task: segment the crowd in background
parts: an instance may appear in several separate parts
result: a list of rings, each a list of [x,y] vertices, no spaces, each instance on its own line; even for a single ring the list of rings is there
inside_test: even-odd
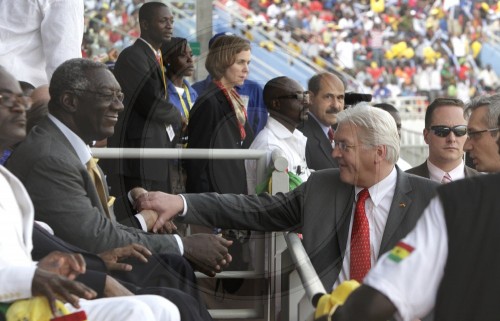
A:
[[[498,78],[490,65],[482,66],[479,56],[489,18],[480,12],[494,15],[496,8],[487,4],[399,3],[394,13],[390,1],[353,4],[324,1],[226,1],[226,7],[245,6],[255,13],[248,14],[242,36],[219,33],[209,41],[205,67],[210,76],[190,86],[194,69],[193,52],[187,38],[173,37],[175,17],[165,3],[144,0],[86,1],[85,40],[80,48],[82,30],[56,28],[73,11],[81,19],[74,25],[83,26],[83,2],[75,0],[75,11],[47,5],[44,11],[20,10],[20,17],[40,21],[37,36],[63,45],[77,38],[72,55],[93,58],[59,57],[63,62],[54,70],[27,60],[13,75],[6,69],[22,65],[13,63],[26,49],[10,55],[0,52],[0,149],[7,160],[6,167],[0,166],[0,187],[9,194],[0,203],[4,229],[14,232],[0,234],[0,249],[15,248],[1,253],[0,268],[0,304],[0,320],[12,301],[42,294],[50,299],[73,285],[72,276],[45,266],[62,254],[40,254],[37,250],[82,253],[77,274],[84,272],[84,264],[96,263],[82,281],[81,292],[67,298],[138,296],[103,304],[119,318],[137,319],[116,304],[130,304],[148,320],[212,320],[198,291],[194,269],[213,277],[230,263],[235,270],[247,269],[253,255],[252,236],[245,231],[301,230],[304,247],[327,292],[350,279],[365,283],[385,297],[386,320],[395,312],[406,315],[405,321],[423,317],[436,305],[436,319],[444,315],[472,313],[482,319],[498,314],[495,303],[500,278],[481,278],[500,269],[500,261],[476,249],[486,243],[495,250],[498,220],[487,222],[500,208],[493,195],[499,176],[478,173],[499,173],[500,94],[486,95],[496,90]],[[426,95],[434,101],[426,107],[423,136],[430,153],[425,162],[407,171],[400,165],[401,115],[392,104],[355,104],[352,93],[347,96],[344,76],[336,72],[319,72],[308,80],[307,88],[285,75],[268,80],[264,88],[248,79],[252,54],[250,41],[253,27],[260,23],[273,36],[289,42],[299,40],[298,50],[326,68],[326,59],[354,77],[377,99],[401,95]],[[256,166],[241,159],[200,159],[184,160],[105,158],[98,164],[90,148],[96,141],[109,147],[161,149],[186,148],[234,150],[257,149],[267,152],[266,176],[257,186]],[[17,22],[6,3],[0,0],[0,13],[6,23],[0,38],[5,48],[30,41],[32,28],[16,34]],[[266,194],[273,182],[271,156],[277,149],[287,159],[290,193]],[[469,304],[452,311],[440,299],[443,292],[455,307],[472,283],[479,283],[481,304]],[[391,279],[407,292],[386,294],[381,282],[367,273],[374,266],[374,273]],[[411,263],[386,270],[383,264],[395,256],[399,264],[403,242]],[[180,216],[179,222],[208,227],[203,233],[179,231],[171,219]],[[223,293],[237,294],[244,280],[222,280]],[[35,66],[46,75],[51,87],[29,83]],[[31,116],[39,108],[43,108],[43,117],[24,140]],[[48,62],[55,53],[70,53],[37,41]],[[343,57],[339,45],[357,42],[360,47]],[[89,319],[104,319],[96,307],[88,306]],[[119,262],[130,256],[141,260],[132,268]],[[24,285],[12,278],[22,266],[31,268],[21,275]],[[464,234],[462,224],[455,224],[457,218],[464,218],[470,234]],[[461,246],[472,259],[464,265],[462,252],[455,249]],[[471,276],[458,292],[455,280]],[[463,153],[468,152],[475,169],[466,166]],[[43,284],[53,284],[50,280],[67,281],[44,290]],[[439,198],[431,199],[440,183],[452,186],[438,188]],[[420,299],[413,296],[415,287],[422,286]],[[192,10],[192,4],[180,3],[179,9]],[[35,217],[51,228],[32,224]],[[375,267],[379,254],[391,250]],[[34,97],[37,90],[44,91],[39,101]],[[152,293],[165,297],[140,297]],[[113,64],[111,68],[91,59]],[[475,275],[467,269],[479,267]],[[469,303],[477,293],[465,297]],[[27,0],[24,9],[35,5]],[[7,214],[21,217],[14,221]],[[36,12],[31,18],[23,13]],[[470,199],[456,197],[471,194]],[[32,264],[41,257],[37,268]]]
[[[311,59],[321,68],[328,68],[328,62],[356,78],[361,91],[374,93],[375,98],[385,99],[390,97],[423,95],[428,97],[430,101],[439,96],[457,97],[465,101],[480,94],[491,93],[499,86],[498,78],[492,67],[480,61],[480,53],[484,42],[500,31],[498,16],[500,9],[496,2],[462,1],[362,1],[358,2],[326,0],[228,0],[222,2],[227,9],[235,10],[246,19],[241,34],[252,40],[257,27],[263,28],[271,39],[276,38],[289,45],[292,50]],[[83,49],[84,56],[93,57],[100,60],[113,62],[121,50],[130,45],[139,34],[137,11],[143,0],[86,0],[86,26]],[[182,10],[192,10],[192,3],[172,3]],[[266,43],[260,43],[270,49]]]

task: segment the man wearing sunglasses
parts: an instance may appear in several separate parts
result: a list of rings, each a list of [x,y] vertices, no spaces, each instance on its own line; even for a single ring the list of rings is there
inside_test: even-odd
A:
[[[489,96],[481,96],[474,99],[466,105],[465,116],[468,121],[468,137],[463,148],[469,155],[476,169],[481,172],[493,173],[500,172],[500,156],[496,142],[498,135],[499,127],[496,121],[500,114],[500,94],[496,94]]]
[[[467,122],[464,118],[463,112],[464,104],[461,100],[450,98],[436,98],[427,108],[425,116],[425,127],[423,131],[424,139],[429,147],[429,155],[427,160],[422,164],[407,171],[409,173],[428,178],[440,183],[446,183],[466,177],[478,175],[477,171],[465,165],[463,158],[464,154],[463,146],[467,138]]]
[[[267,167],[271,165],[271,158],[272,152],[276,149],[281,150],[288,162],[288,171],[293,173],[300,177],[305,182],[311,173],[307,166],[305,152],[307,139],[296,127],[308,117],[309,93],[304,91],[301,85],[294,80],[287,77],[278,77],[268,81],[263,90],[264,101],[270,115],[264,128],[256,137],[249,149],[267,150]],[[247,174],[247,181],[248,191],[251,195],[256,192],[256,186],[257,182],[256,173],[256,160],[247,160],[245,163]]]

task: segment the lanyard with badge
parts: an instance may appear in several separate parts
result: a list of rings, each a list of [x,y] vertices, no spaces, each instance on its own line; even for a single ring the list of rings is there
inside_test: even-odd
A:
[[[185,117],[189,120],[189,112],[193,104],[191,100],[190,93],[188,88],[189,87],[184,84],[183,83],[183,88],[185,92],[189,108],[187,107],[182,95],[177,91],[182,108],[184,112]]]

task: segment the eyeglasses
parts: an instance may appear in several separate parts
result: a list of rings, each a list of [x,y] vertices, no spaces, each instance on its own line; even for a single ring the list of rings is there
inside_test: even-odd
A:
[[[17,106],[21,106],[26,112],[30,109],[32,105],[32,101],[30,97],[20,94],[16,94],[8,92],[2,92],[4,93],[0,93],[0,106],[6,108],[11,109]]]
[[[310,95],[308,91],[304,91],[306,92],[301,92],[293,94],[280,96],[276,97],[276,99],[296,99],[302,102],[302,104],[309,104],[310,102]]]
[[[357,146],[355,145],[349,145],[342,141],[336,142],[334,139],[332,142],[332,147],[334,151],[337,147],[340,151],[344,152],[348,151],[349,148],[353,148]]]
[[[430,128],[434,133],[436,136],[441,137],[446,137],[451,133],[449,132],[453,132],[455,136],[460,137],[461,137],[467,134],[467,126],[465,125],[458,125],[453,127],[445,126],[431,126]]]
[[[91,93],[95,95],[100,99],[106,103],[112,104],[111,103],[116,100],[120,102],[123,102],[124,98],[124,96],[123,92],[119,91],[102,92],[89,90],[81,89],[73,89],[74,91],[78,91],[82,92]]]
[[[469,139],[475,139],[479,138],[482,133],[489,132],[498,132],[500,129],[500,128],[491,128],[493,129],[488,129],[476,131],[469,131],[467,134]]]

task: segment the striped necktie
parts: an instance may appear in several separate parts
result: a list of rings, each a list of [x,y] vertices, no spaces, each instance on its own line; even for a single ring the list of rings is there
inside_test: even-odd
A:
[[[86,167],[89,174],[93,182],[100,200],[102,206],[105,212],[107,217],[111,219],[112,218],[110,214],[109,207],[113,205],[114,201],[114,197],[107,198],[107,195],[105,189],[105,185],[101,176],[101,173],[97,165],[97,159],[91,157],[89,161],[87,162]]]
[[[448,172],[446,172],[441,181],[441,184],[445,184],[451,182],[452,180],[452,179]]]
[[[329,128],[329,129],[327,133],[328,139],[329,137],[330,142],[333,142],[334,138],[334,132],[332,128]]]

